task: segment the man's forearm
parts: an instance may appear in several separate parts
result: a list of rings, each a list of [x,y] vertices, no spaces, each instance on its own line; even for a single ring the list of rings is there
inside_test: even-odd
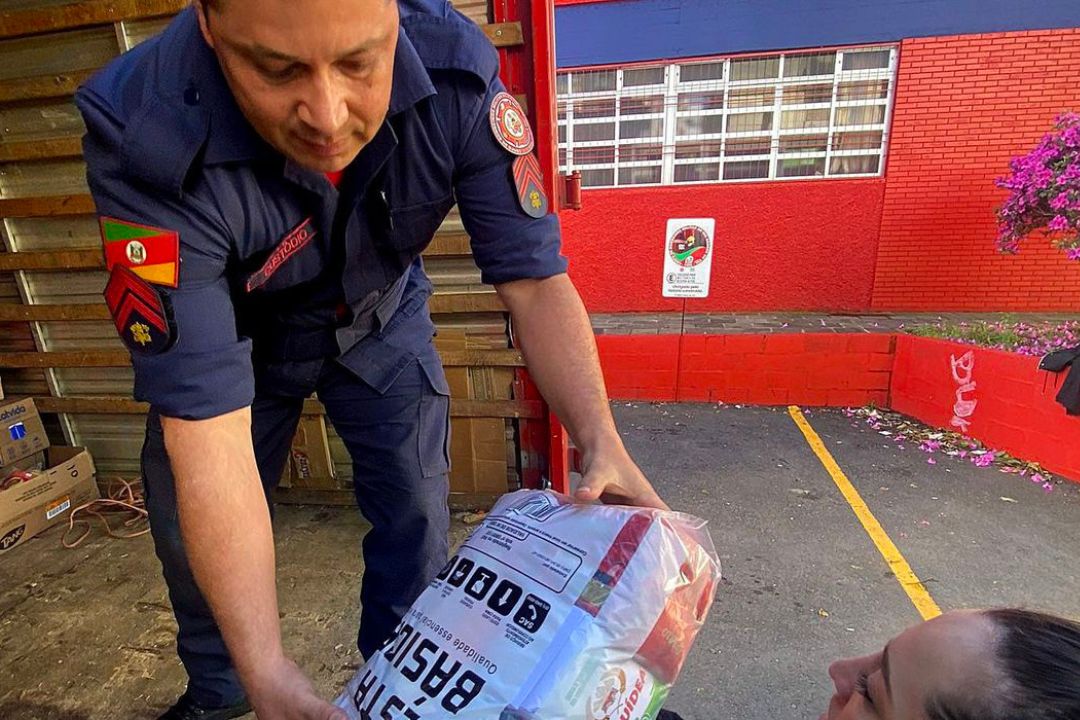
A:
[[[579,447],[587,452],[604,444],[621,444],[611,413],[599,363],[595,340],[587,314],[578,294],[567,276],[559,275],[541,280],[523,280],[498,286],[499,293],[511,312],[518,344],[526,358],[530,373],[544,396]]]
[[[257,470],[251,438],[251,415],[248,407],[212,419],[197,421],[162,418],[166,445],[174,474],[181,532],[192,571],[213,612],[239,675],[249,693],[257,692],[261,677],[283,659],[275,581],[275,559],[269,512]]]

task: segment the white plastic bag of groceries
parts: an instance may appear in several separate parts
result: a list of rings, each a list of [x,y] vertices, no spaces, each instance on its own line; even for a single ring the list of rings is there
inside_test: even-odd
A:
[[[422,718],[457,718],[461,720],[654,720],[709,610],[720,575],[719,563],[704,521],[684,514],[629,507],[574,504],[565,496],[545,491],[520,491],[503,497],[412,607],[389,642],[364,665],[335,702],[355,720],[418,720]]]

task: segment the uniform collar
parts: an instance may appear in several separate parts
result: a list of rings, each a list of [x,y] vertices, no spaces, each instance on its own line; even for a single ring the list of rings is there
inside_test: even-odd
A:
[[[192,83],[192,87],[198,94],[198,103],[208,109],[211,117],[209,136],[204,157],[205,164],[252,160],[273,155],[277,152],[258,135],[241,111],[227,84],[216,56],[202,38],[198,36]],[[388,117],[396,115],[410,108],[423,99],[437,93],[434,85],[416,49],[403,29],[399,28]],[[192,97],[190,89],[185,91],[187,99]]]

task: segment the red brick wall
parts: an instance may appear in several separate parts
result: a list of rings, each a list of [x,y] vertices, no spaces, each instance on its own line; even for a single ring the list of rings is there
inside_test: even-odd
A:
[[[995,250],[995,211],[1005,195],[992,181],[1007,172],[1010,157],[1027,152],[1051,127],[1055,116],[1065,110],[1080,110],[1080,29],[1071,29],[905,40],[902,45],[872,305],[875,310],[1075,311],[1080,308],[1080,262],[1070,262],[1044,239],[1030,238],[1018,256],[1003,256]]]

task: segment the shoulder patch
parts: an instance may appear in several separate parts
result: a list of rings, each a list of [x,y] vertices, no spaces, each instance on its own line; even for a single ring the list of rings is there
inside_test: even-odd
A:
[[[549,211],[549,202],[543,187],[543,176],[537,159],[534,154],[530,153],[515,158],[512,169],[513,178],[520,205],[526,214],[535,218],[543,218]]]
[[[99,221],[107,268],[109,272],[118,266],[127,268],[146,281],[174,288],[178,286],[179,260],[179,236],[176,231],[139,224],[102,216]]]
[[[171,306],[167,297],[132,271],[121,265],[113,267],[104,295],[118,333],[130,351],[146,355],[156,355],[164,352],[174,345],[177,334],[173,320]]]
[[[495,138],[506,150],[515,155],[524,156],[531,152],[534,147],[534,136],[524,111],[515,98],[507,92],[502,91],[493,98],[489,113],[490,124]]]

